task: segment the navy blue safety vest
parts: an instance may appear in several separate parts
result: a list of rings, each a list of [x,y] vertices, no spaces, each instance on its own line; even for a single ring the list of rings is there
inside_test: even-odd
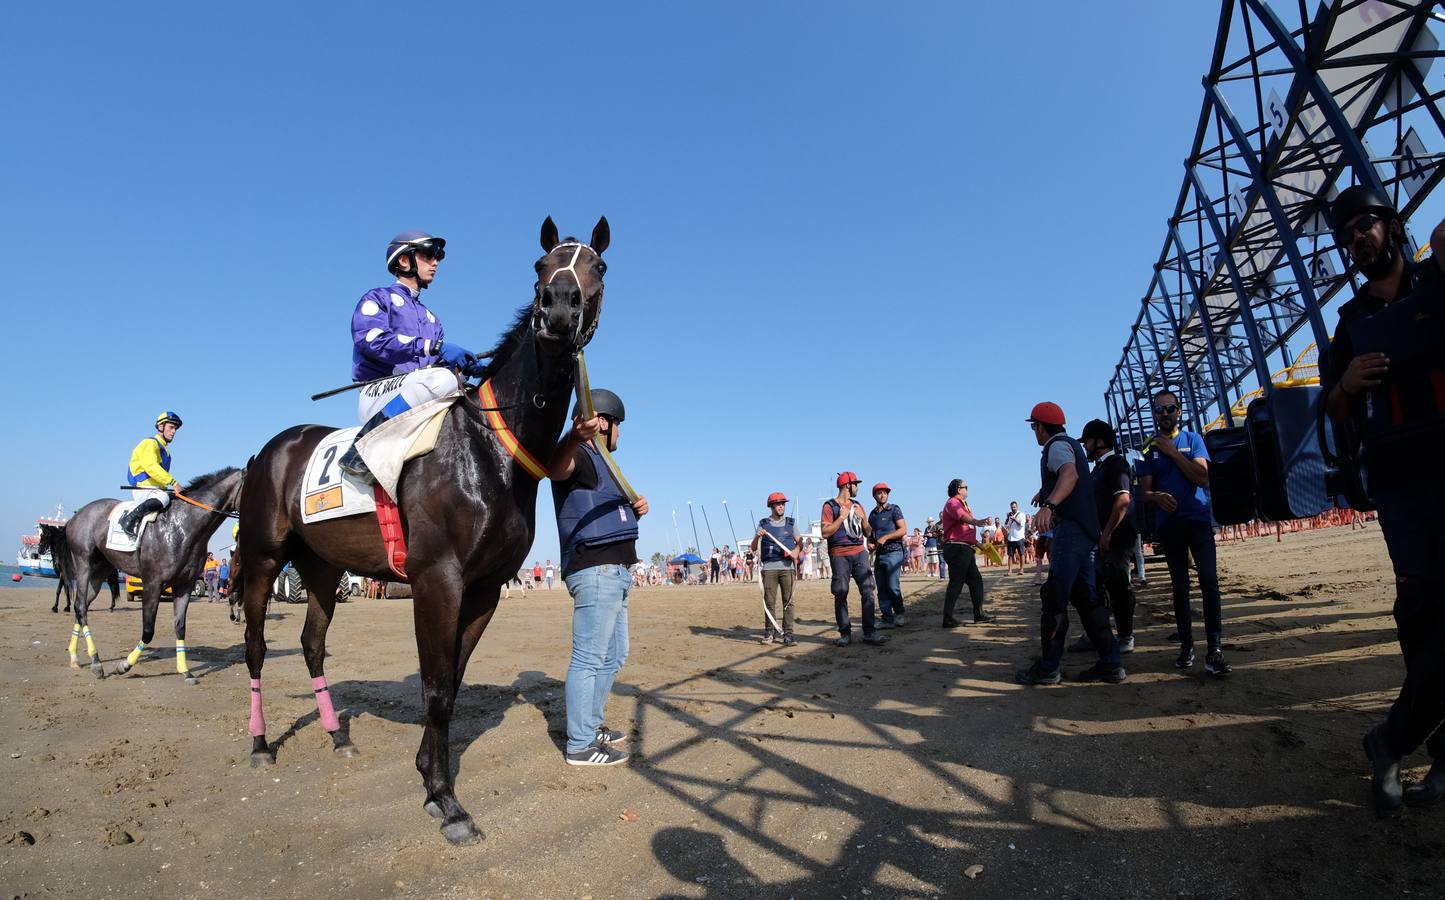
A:
[[[1081,526],[1091,540],[1097,540],[1101,530],[1094,498],[1093,486],[1086,455],[1080,444],[1070,436],[1061,433],[1050,438],[1042,448],[1041,461],[1041,499],[1047,499],[1052,492],[1058,480],[1058,475],[1049,471],[1047,461],[1050,444],[1060,440],[1066,441],[1073,454],[1075,467],[1078,474],[1078,481],[1068,497],[1057,506],[1056,517],[1072,521]]]
[[[855,536],[849,534],[842,525],[826,540],[828,548],[831,554],[835,549],[863,545],[865,540],[860,528],[860,533]],[[826,504],[831,508],[835,521],[842,516],[842,508],[835,499],[829,499]]]
[[[789,550],[796,550],[796,543],[794,536],[796,532],[794,519],[786,516],[781,524],[774,525],[770,516],[759,521],[759,526]],[[772,563],[784,561],[792,562],[774,540],[764,537],[760,542],[760,555],[762,563]]]
[[[561,548],[561,571],[569,574],[572,555],[579,546],[593,546],[636,540],[638,536],[637,522],[632,506],[612,477],[597,450],[588,442],[582,445],[597,475],[597,488],[589,489],[574,485],[568,490],[561,484],[553,483],[554,504]]]

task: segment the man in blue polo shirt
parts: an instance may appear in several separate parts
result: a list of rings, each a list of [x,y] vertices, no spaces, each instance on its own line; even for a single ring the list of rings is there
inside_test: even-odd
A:
[[[1181,669],[1191,668],[1195,660],[1189,594],[1189,561],[1193,557],[1203,602],[1207,643],[1206,672],[1220,678],[1232,671],[1222,654],[1222,611],[1217,569],[1212,517],[1207,492],[1209,455],[1201,435],[1179,428],[1180,408],[1176,395],[1166,389],[1153,396],[1153,411],[1158,432],[1146,443],[1144,457],[1138,468],[1143,501],[1157,510],[1155,537],[1164,552],[1170,575],[1174,608],[1181,648],[1175,666]]]
[[[874,573],[882,618],[878,625],[883,628],[891,628],[906,624],[901,589],[901,572],[905,555],[904,540],[907,534],[907,523],[899,507],[889,502],[891,488],[885,483],[881,482],[875,485],[872,491],[876,506],[867,515],[872,534],[871,546],[875,554]]]

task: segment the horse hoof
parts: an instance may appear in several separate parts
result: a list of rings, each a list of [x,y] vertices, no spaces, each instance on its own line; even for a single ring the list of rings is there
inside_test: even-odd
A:
[[[81,667],[77,659],[71,659],[69,662],[69,668],[77,670],[81,668]]]
[[[478,843],[482,839],[482,835],[469,816],[458,821],[441,826],[441,831],[448,841],[454,845],[465,845]]]
[[[103,665],[98,661],[93,661],[90,666],[91,673],[98,679],[104,679],[106,675]]]
[[[359,750],[350,740],[343,743],[337,743],[333,748],[335,755],[345,758],[358,758],[361,754]]]
[[[249,759],[251,768],[258,768],[275,764],[277,760],[274,752],[268,750],[266,751],[253,751],[250,755]]]
[[[444,814],[439,804],[434,801],[429,800],[424,805],[424,809],[431,817],[439,819],[444,818]]]
[[[193,675],[187,673],[184,678],[184,682],[188,685],[199,685],[199,679]]]

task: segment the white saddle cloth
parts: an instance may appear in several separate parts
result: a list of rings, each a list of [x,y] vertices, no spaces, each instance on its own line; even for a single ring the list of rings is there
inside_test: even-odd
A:
[[[131,500],[118,502],[112,509],[107,520],[107,533],[106,548],[117,552],[134,552],[138,547],[140,540],[148,524],[157,518],[159,511],[149,513],[142,518],[137,528],[136,535],[133,539],[119,524],[119,520],[137,506],[140,501]]]
[[[434,448],[445,414],[461,395],[459,391],[452,395],[423,403],[381,424],[357,442],[358,452],[388,496],[393,497],[405,462],[430,452]],[[361,429],[353,427],[334,431],[320,442],[308,461],[303,482],[302,501],[302,522],[309,523],[375,512],[375,499],[372,486],[345,473],[337,464]]]

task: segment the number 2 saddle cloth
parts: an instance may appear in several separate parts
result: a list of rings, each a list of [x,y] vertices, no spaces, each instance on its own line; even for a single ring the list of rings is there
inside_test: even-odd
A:
[[[433,399],[382,423],[358,442],[358,451],[389,498],[395,498],[397,485],[405,462],[431,452],[434,448],[446,414],[461,395],[459,390],[455,395]],[[316,447],[307,464],[302,489],[302,521],[306,524],[356,515],[376,513],[376,502],[372,485],[347,475],[337,463],[351,445],[360,429],[352,427],[332,431]]]

